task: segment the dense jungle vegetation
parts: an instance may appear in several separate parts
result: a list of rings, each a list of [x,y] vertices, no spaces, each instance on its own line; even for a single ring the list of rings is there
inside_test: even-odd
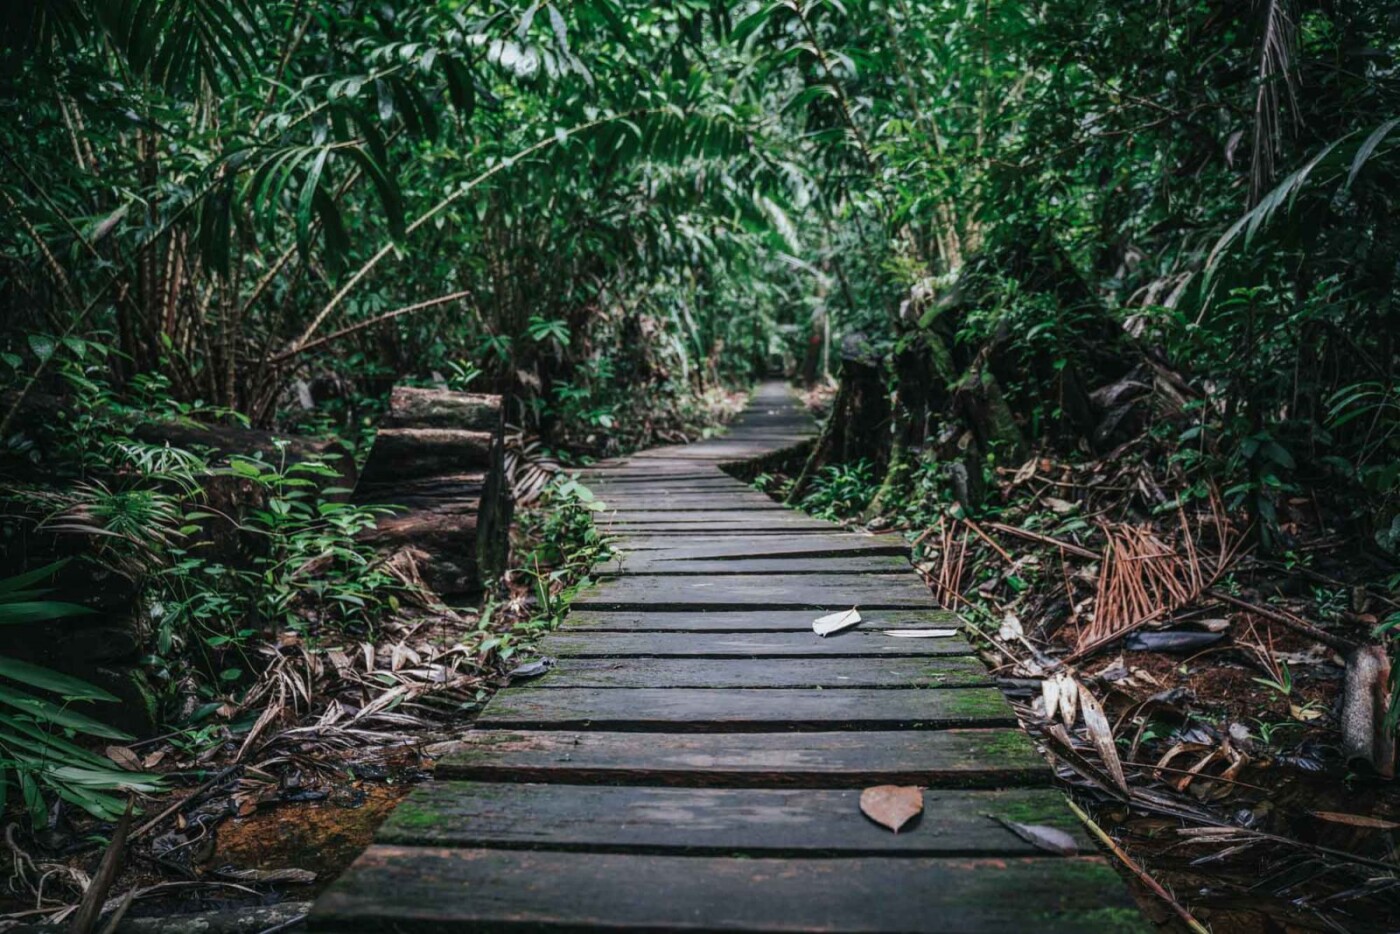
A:
[[[356,675],[359,705],[336,749],[386,743],[414,725],[471,708],[528,633],[546,625],[602,546],[587,522],[589,494],[555,468],[718,430],[754,377],[783,371],[829,400],[832,415],[808,462],[790,464],[781,494],[825,514],[917,535],[939,592],[1008,641],[1005,594],[1043,583],[1027,568],[941,571],[973,538],[944,523],[982,520],[1085,546],[1129,548],[1108,522],[1156,523],[1221,558],[1186,570],[1172,612],[1214,587],[1257,611],[1275,596],[1240,576],[1236,558],[1303,575],[1306,604],[1286,612],[1339,649],[1388,644],[1400,571],[1400,236],[1395,223],[1400,142],[1400,5],[1372,0],[760,0],[486,0],[29,0],[0,12],[0,567],[0,784],[27,907],[60,913],[89,887],[69,876],[38,893],[33,853],[73,851],[121,817],[131,791],[155,814],[161,793],[254,761],[263,782],[330,752],[296,730],[345,716],[327,679],[369,654]],[[364,540],[386,508],[346,498],[397,383],[502,395],[511,480],[527,512],[512,571],[471,609],[450,609]],[[1126,603],[1079,629],[1079,611],[1017,604],[1021,620],[1071,615],[1076,657],[1090,655],[1163,608]],[[1269,648],[1258,657],[1301,729],[1323,729],[1309,706]],[[416,621],[450,616],[457,627],[430,653],[407,646]],[[1035,504],[1015,499],[1035,477],[1048,478]],[[103,653],[65,643],[79,626]],[[1393,744],[1395,708],[1372,738]],[[1046,555],[1038,574],[1058,583],[1059,560]]]

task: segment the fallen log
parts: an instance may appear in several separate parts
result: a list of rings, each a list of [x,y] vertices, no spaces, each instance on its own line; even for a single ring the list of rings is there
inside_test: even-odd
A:
[[[361,482],[370,485],[394,484],[403,480],[478,472],[484,473],[491,469],[496,435],[490,432],[455,428],[380,428],[361,476]]]
[[[509,557],[509,530],[512,508],[504,465],[504,406],[500,396],[398,386],[391,392],[389,412],[374,441],[354,496],[361,504],[389,504],[403,507],[399,513],[379,520],[376,528],[363,532],[361,538],[386,554],[410,546],[429,555],[420,570],[427,585],[444,596],[477,592],[505,570]]]
[[[391,393],[389,411],[384,423],[387,428],[435,428],[464,429],[494,433],[498,430],[501,418],[501,397],[496,395],[466,393],[440,389],[403,386],[396,386]]]

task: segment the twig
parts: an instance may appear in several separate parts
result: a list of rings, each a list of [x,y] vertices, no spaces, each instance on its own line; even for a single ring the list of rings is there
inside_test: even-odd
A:
[[[971,520],[964,517],[961,521],[995,550],[1008,564],[1013,563],[1012,557],[996,542],[991,538],[975,523]]]
[[[135,795],[129,795],[124,813],[116,825],[110,842],[95,875],[85,891],[68,930],[72,934],[90,934],[100,918],[107,894],[116,878],[120,868],[134,812]]]
[[[225,768],[179,801],[172,804],[131,833],[130,838],[133,841],[143,836],[172,815],[192,804],[209,790],[225,781],[243,767],[240,763]]]
[[[328,335],[274,355],[269,360],[269,364],[278,365],[290,359],[355,333],[404,315],[431,308],[457,300],[470,297],[470,290],[462,290],[450,294],[406,306],[378,315],[373,318],[348,326]]]
[[[1204,595],[1278,623],[1340,652],[1348,652],[1360,647],[1359,643],[1320,629],[1295,616],[1262,605],[1251,603],[1242,599],[1215,589],[1207,589]]]
[[[994,530],[1044,544],[1055,546],[1068,553],[1092,560],[1102,560],[1102,556],[1098,553],[1070,542],[1032,531],[1000,523],[988,523],[988,527]]]
[[[1065,800],[1072,811],[1100,842],[1104,845],[1155,894],[1169,906],[1194,934],[1211,934],[1200,922],[1137,863],[1085,812],[1067,795]]]

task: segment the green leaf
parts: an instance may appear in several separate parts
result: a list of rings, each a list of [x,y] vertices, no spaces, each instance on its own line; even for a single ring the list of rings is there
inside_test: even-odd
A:
[[[32,584],[51,577],[71,559],[65,559],[48,564],[36,569],[6,578],[0,580],[0,599],[3,599],[4,595],[23,590]]]
[[[82,700],[115,702],[119,699],[108,692],[80,679],[47,668],[0,656],[0,676],[58,694],[69,700]]]
[[[31,334],[28,337],[28,344],[32,352],[42,361],[46,361],[53,355],[56,345],[53,339],[45,335]]]
[[[9,603],[0,603],[0,625],[26,624],[92,614],[94,611],[87,607],[74,604],[55,601],[20,601]]]
[[[134,739],[130,735],[95,719],[60,706],[49,700],[33,696],[17,689],[0,686],[0,702],[29,716],[83,733],[99,737],[127,741]]]

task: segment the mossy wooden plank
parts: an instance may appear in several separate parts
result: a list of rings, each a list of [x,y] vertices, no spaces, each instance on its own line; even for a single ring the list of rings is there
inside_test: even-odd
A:
[[[317,902],[307,923],[312,931],[520,931],[525,930],[798,932],[802,931],[1051,934],[1102,931],[1125,934],[1152,931],[1134,909],[1114,871],[1097,857],[748,859],[729,857],[637,855],[374,845]]]
[[[707,533],[688,537],[666,536],[647,536],[643,533],[633,533],[615,546],[625,556],[632,553],[651,552],[644,557],[655,559],[675,559],[724,558],[736,560],[787,557],[837,557],[863,555],[883,555],[906,556],[909,552],[908,544],[896,536],[845,533],[825,535],[784,536],[780,534],[757,535],[750,532],[721,534]]]
[[[919,689],[898,690],[791,688],[710,690],[690,688],[629,688],[612,690],[589,688],[540,688],[524,686],[501,691],[479,715],[476,723],[482,729],[530,729],[553,730],[586,729],[674,732],[774,732],[794,730],[846,730],[943,729],[967,727],[1015,726],[1017,718],[997,688]]]
[[[644,552],[624,554],[594,569],[595,574],[611,577],[636,574],[655,575],[734,574],[771,576],[788,574],[825,575],[892,573],[911,570],[905,557],[875,554],[833,557],[819,556],[815,557],[726,559],[681,559],[649,556]]]
[[[726,493],[755,493],[753,487],[740,480],[718,473],[713,476],[676,480],[665,476],[606,479],[601,477],[582,480],[591,490],[603,496],[612,494],[643,495],[654,493],[659,495],[704,496]]]
[[[753,633],[614,632],[604,633],[563,631],[551,634],[539,643],[538,650],[543,654],[558,657],[616,658],[630,656],[716,658],[848,657],[880,657],[958,655],[971,654],[972,648],[961,635],[929,638],[894,637],[878,631],[846,631],[823,639],[811,632],[809,623],[808,631]],[[684,619],[689,614],[670,614]]]
[[[683,658],[561,659],[550,672],[529,682],[530,688],[702,688],[706,689],[819,687],[827,689],[968,687],[994,683],[981,661],[968,655],[945,658],[902,658],[860,659],[854,665],[849,659],[689,659]]]
[[[858,788],[885,783],[942,787],[1005,787],[1047,783],[1053,778],[1049,767],[1020,730],[992,729],[754,733],[639,733],[635,732],[471,730],[437,763],[436,776],[492,781],[677,786]]]
[[[377,843],[420,846],[566,849],[596,852],[633,852],[741,855],[988,855],[1033,856],[1041,852],[993,818],[1057,827],[1073,835],[1084,853],[1094,849],[1079,823],[1065,806],[1062,794],[1050,789],[926,789],[923,814],[896,835],[867,819],[860,809],[860,789],[737,789],[489,783],[447,781],[422,784],[396,808],[374,837]]]
[[[591,488],[595,495],[610,509],[627,512],[633,511],[654,512],[702,510],[710,511],[727,509],[746,512],[756,509],[785,512],[791,515],[796,515],[787,507],[762,493],[749,489],[718,488],[681,490],[655,485],[645,487],[618,488],[614,487]]]
[[[597,609],[635,607],[706,607],[714,610],[771,607],[777,608],[846,609],[853,607],[885,609],[934,607],[935,602],[929,589],[915,574],[906,571],[899,573],[821,576],[799,575],[795,576],[720,574],[625,576],[605,580],[577,594],[572,605]]]
[[[772,610],[659,612],[642,609],[622,610],[597,610],[578,608],[572,610],[566,619],[564,634],[585,630],[589,632],[738,633],[796,632],[805,634],[802,643],[811,643],[813,612],[806,610]],[[957,615],[943,609],[910,609],[878,610],[862,609],[863,620],[858,629],[845,631],[821,641],[843,646],[850,637],[897,629],[928,629],[961,628],[965,623]],[[881,636],[887,645],[897,637]],[[963,651],[971,650],[964,645]]]
[[[756,510],[738,507],[731,509],[708,510],[704,512],[666,509],[631,511],[610,507],[596,514],[595,519],[600,525],[619,524],[678,524],[752,522],[768,525],[777,524],[784,528],[819,527],[835,532],[842,531],[840,524],[812,518],[782,507],[773,508],[771,502]]]

